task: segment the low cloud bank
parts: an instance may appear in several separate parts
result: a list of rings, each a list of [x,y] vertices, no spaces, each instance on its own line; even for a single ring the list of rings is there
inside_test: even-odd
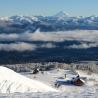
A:
[[[44,44],[39,47],[41,48],[56,48],[57,46],[51,43],[46,43],[48,44]]]
[[[3,41],[5,42],[10,41],[15,41],[16,43],[5,44],[1,43],[0,46],[0,50],[9,51],[32,51],[37,49],[38,48],[54,48],[59,47],[54,44],[52,43],[50,42],[54,42],[62,42],[68,40],[74,40],[82,42],[84,42],[78,45],[74,44],[69,46],[63,47],[66,48],[70,48],[83,49],[83,48],[85,49],[93,47],[98,47],[98,31],[96,30],[75,30],[77,31],[72,31],[56,32],[42,32],[36,31],[35,33],[31,33],[27,32],[19,34],[18,33],[16,34],[17,33],[6,34],[4,33],[0,34],[0,42]],[[24,41],[41,41],[45,42],[46,40],[46,42],[48,43],[39,45],[35,44],[27,43]],[[85,42],[90,42],[89,44]],[[48,41],[51,41],[49,42],[47,42]]]
[[[70,48],[77,49],[85,49],[89,48],[98,47],[98,43],[92,43],[88,44],[86,43],[82,43],[78,45],[76,45],[76,44],[68,46],[69,47],[64,47],[67,48],[72,49]]]
[[[4,44],[0,44],[0,50],[9,51],[27,51],[30,50],[28,51],[35,50],[36,49],[36,45],[26,43],[22,42],[23,43],[18,43]]]
[[[0,50],[7,51],[21,51],[19,52],[28,51],[33,51],[37,49],[38,48],[56,48],[54,47],[56,46],[51,43],[43,44],[39,46],[35,44],[26,43],[22,42],[20,42],[16,43],[4,44],[0,44]]]
[[[89,41],[93,42],[98,41],[98,31],[96,30],[90,30],[92,31],[88,30],[78,30],[74,31],[70,31],[58,32],[42,32],[36,31],[35,33],[31,33],[27,32],[19,34],[11,33],[13,34],[0,34],[0,41],[48,41],[59,42],[67,40],[74,40],[85,41]]]

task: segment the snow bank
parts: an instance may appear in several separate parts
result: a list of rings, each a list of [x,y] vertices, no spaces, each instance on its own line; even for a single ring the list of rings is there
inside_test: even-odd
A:
[[[29,92],[57,92],[57,90],[53,88],[38,81],[33,79],[30,79],[17,73],[12,70],[5,67],[0,66],[0,93],[7,93],[22,92],[20,93]]]

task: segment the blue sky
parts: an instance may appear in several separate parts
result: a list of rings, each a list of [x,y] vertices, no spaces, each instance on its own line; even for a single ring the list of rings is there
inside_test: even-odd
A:
[[[29,16],[34,15],[53,15],[60,11],[63,11],[67,13],[72,16],[81,16],[81,15],[83,16],[98,15],[98,0],[0,0],[0,16],[4,16],[19,15],[31,15]]]

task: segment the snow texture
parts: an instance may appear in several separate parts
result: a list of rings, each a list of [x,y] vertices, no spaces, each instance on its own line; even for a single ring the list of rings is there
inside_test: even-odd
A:
[[[0,92],[1,90],[0,98],[98,98],[98,74],[92,73],[88,74],[88,72],[86,71],[76,70],[76,72],[70,71],[72,70],[57,69],[49,71],[46,71],[42,73],[40,71],[38,74],[34,75],[30,73],[21,73],[22,75],[20,75],[9,69],[4,67],[0,67]],[[82,80],[83,82],[84,80],[85,85],[83,86],[68,85],[66,83],[64,86],[62,83],[60,87],[55,89],[51,88],[51,86],[54,87],[54,83],[57,81],[65,81],[70,80],[74,77],[78,75],[76,74],[79,74]],[[66,74],[66,79],[64,78],[64,74]],[[23,75],[27,76],[26,77],[22,76]],[[37,82],[40,81],[42,82]],[[46,84],[48,85],[45,85]]]
[[[45,84],[33,79],[26,78],[26,77],[19,74],[13,71],[12,70],[5,67],[2,67],[1,65],[0,70],[0,93],[9,93],[22,92],[20,93],[29,92],[27,93],[32,92],[57,92],[57,90],[49,86],[45,85]]]

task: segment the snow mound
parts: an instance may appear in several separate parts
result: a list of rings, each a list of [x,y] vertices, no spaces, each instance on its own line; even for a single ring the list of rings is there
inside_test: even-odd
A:
[[[5,67],[0,66],[0,93],[9,93],[22,92],[20,93],[29,92],[57,92],[57,90],[47,85],[45,85],[45,84],[33,79],[30,79],[17,73],[12,70]]]

